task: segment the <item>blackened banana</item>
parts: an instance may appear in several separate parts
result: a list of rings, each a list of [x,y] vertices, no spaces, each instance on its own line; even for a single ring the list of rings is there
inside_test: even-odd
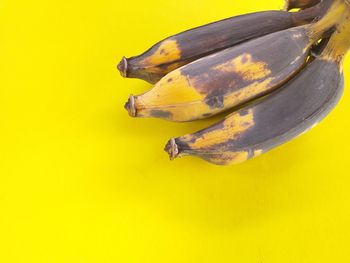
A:
[[[340,1],[335,1],[331,8],[331,12],[317,23],[290,29],[271,34],[222,51],[193,62],[169,73],[157,83],[153,89],[139,96],[131,96],[125,106],[131,116],[140,117],[151,117],[160,118],[172,121],[188,121],[206,118],[234,107],[239,106],[258,97],[265,95],[283,84],[296,74],[304,65],[309,54],[309,49],[319,39],[323,32],[329,29],[338,20],[337,16],[345,10],[345,4]]]
[[[257,104],[252,105],[231,115],[224,120],[204,130],[185,136],[170,140],[165,148],[172,159],[178,157],[188,155],[196,156],[215,164],[224,165],[239,163],[259,155],[273,148],[290,140],[306,131],[324,118],[337,103],[342,93],[342,76],[339,71],[339,64],[318,58],[312,62],[307,67],[298,77],[285,87]]]
[[[186,31],[167,38],[159,42],[144,53],[136,57],[126,58],[124,56],[118,66],[121,75],[125,77],[142,79],[151,83],[155,83],[171,71],[200,58],[251,39],[293,27],[302,25],[311,22],[317,17],[322,16],[332,2],[332,0],[325,0],[317,6],[298,12],[272,11],[261,12],[243,15],[230,18]]]
[[[276,92],[230,115],[223,120],[203,130],[171,140],[167,144],[165,148],[172,159],[178,157],[188,155],[196,156],[214,164],[225,165],[239,163],[268,151],[300,135],[313,127],[329,114],[341,97],[343,90],[343,58],[350,45],[348,36],[350,32],[349,9],[346,17],[336,33],[332,36],[322,54],[309,63],[301,73]]]

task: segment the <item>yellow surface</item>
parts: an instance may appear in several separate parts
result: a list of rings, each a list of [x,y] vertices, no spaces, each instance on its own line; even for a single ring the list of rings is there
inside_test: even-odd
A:
[[[159,120],[135,119],[129,118],[122,106],[130,93],[137,94],[145,91],[151,86],[141,81],[121,79],[115,67],[122,55],[130,56],[140,53],[156,41],[179,31],[236,14],[283,7],[282,0],[229,1],[225,0],[128,1],[114,0],[86,1],[55,1],[0,0],[0,229],[0,262],[8,263],[13,262],[122,262],[277,262],[350,262],[350,178],[349,174],[350,156],[350,94],[347,89],[339,106],[324,122],[307,134],[271,152],[239,166],[217,167],[193,158],[185,158],[171,162],[162,149],[169,137],[182,135],[208,125],[212,120],[183,124],[169,123]],[[348,59],[345,70],[347,81],[350,77],[350,64]]]

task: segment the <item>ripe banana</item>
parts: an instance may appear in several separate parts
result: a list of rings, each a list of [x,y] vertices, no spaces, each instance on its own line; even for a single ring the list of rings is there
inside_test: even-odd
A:
[[[310,7],[315,5],[319,3],[322,0],[287,0],[285,6],[285,10],[289,10],[297,8],[301,8],[302,9]]]
[[[190,121],[205,118],[243,104],[256,98],[265,95],[283,84],[296,74],[304,65],[309,54],[309,50],[325,31],[332,27],[340,14],[344,11],[346,5],[341,1],[335,1],[328,14],[317,23],[290,29],[271,34],[222,51],[198,60],[173,71],[160,80],[153,89],[139,96],[131,96],[125,106],[131,116],[138,117],[151,117],[160,118],[172,121]]]
[[[182,156],[189,155],[197,156],[209,162],[220,165],[225,165],[239,163],[264,153],[284,143],[309,130],[326,117],[339,101],[343,91],[343,59],[345,54],[350,46],[350,40],[348,36],[350,32],[349,8],[343,23],[338,26],[338,31],[332,36],[323,52],[308,64],[305,69],[282,88],[262,99],[230,115],[221,121],[203,130],[171,140],[167,144],[165,149],[169,154],[171,159]]]
[[[200,58],[211,54],[245,41],[289,28],[302,25],[310,22],[324,14],[333,0],[325,0],[317,6],[299,12],[269,11],[248,14],[230,18],[192,29],[167,38],[159,42],[144,53],[138,56],[127,58],[123,57],[117,67],[123,77],[143,79],[153,84],[155,83],[168,73],[180,67]]]

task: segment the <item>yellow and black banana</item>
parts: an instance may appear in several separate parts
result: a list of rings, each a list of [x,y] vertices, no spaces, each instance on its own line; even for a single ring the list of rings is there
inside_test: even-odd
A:
[[[186,31],[167,38],[159,42],[144,53],[138,56],[127,58],[123,57],[118,66],[118,68],[122,76],[132,78],[139,78],[154,84],[171,71],[198,59],[243,42],[255,38],[275,32],[302,25],[308,23],[321,16],[325,13],[332,1],[333,0],[324,0],[318,5],[299,12],[273,11],[260,12],[238,16],[230,18]]]
[[[209,162],[220,165],[225,165],[239,163],[264,153],[300,135],[313,127],[329,114],[341,97],[343,90],[343,58],[350,45],[350,13],[348,8],[345,18],[329,41],[322,53],[308,64],[305,69],[282,88],[262,99],[228,116],[221,121],[203,130],[171,140],[166,145],[165,149],[169,154],[171,159],[182,156],[189,155],[199,157]]]
[[[283,84],[295,75],[304,65],[309,54],[309,50],[325,31],[334,25],[337,18],[345,9],[345,4],[341,1],[336,0],[330,8],[330,12],[317,23],[294,28],[274,33],[216,53],[193,62],[169,73],[156,84],[153,89],[139,96],[131,96],[125,106],[131,116],[138,117],[151,117],[160,118],[172,121],[189,121],[206,118],[234,107],[239,106],[256,98],[265,95]]]

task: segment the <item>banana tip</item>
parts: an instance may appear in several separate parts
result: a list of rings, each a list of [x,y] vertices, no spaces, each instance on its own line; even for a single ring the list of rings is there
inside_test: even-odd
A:
[[[117,68],[119,71],[122,77],[127,77],[128,75],[127,70],[128,72],[128,64],[127,60],[123,55],[123,57],[117,66]]]
[[[174,160],[179,154],[179,151],[178,147],[174,138],[171,138],[166,145],[164,150],[169,154],[170,160]]]
[[[135,103],[135,99],[133,95],[130,95],[129,98],[124,107],[128,112],[131,117],[136,117],[137,112],[136,110]]]

